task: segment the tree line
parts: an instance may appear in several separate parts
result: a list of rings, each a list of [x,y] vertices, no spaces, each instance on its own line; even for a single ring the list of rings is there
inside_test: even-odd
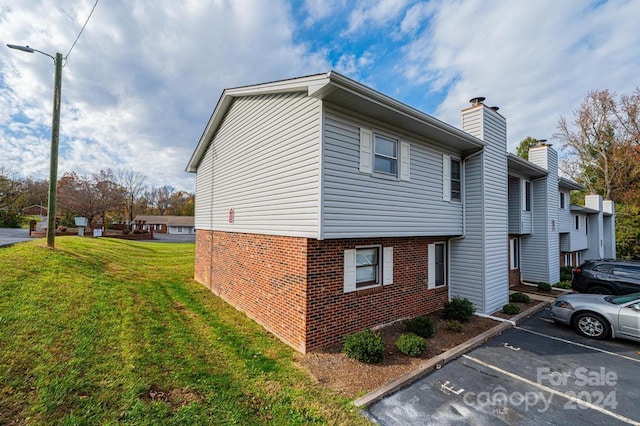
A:
[[[563,173],[584,186],[586,190],[571,200],[577,204],[584,200],[584,194],[599,194],[605,199],[614,201],[616,210],[616,228],[617,256],[626,259],[640,259],[640,87],[630,93],[618,95],[607,90],[596,90],[589,92],[578,108],[574,111],[572,119],[560,118],[553,139],[559,141],[563,149],[563,157],[560,168]],[[535,139],[527,136],[516,149],[516,154],[526,159],[530,148],[539,142]]]
[[[131,224],[137,214],[190,216],[194,216],[194,194],[176,189],[167,185],[157,187],[146,185],[146,176],[131,170],[115,170],[108,169],[95,173],[80,175],[75,172],[67,172],[57,181],[57,215],[61,220],[61,225],[74,226],[74,216],[88,217],[94,224]],[[0,226],[19,227],[25,217],[29,207],[36,206],[47,206],[48,198],[48,181],[35,179],[31,177],[24,178],[4,167],[0,167]]]

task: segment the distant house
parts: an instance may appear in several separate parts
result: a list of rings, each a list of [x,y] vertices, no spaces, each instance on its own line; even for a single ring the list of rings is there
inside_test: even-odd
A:
[[[548,160],[526,161],[507,153],[506,119],[493,107],[484,106],[483,98],[472,99],[472,105],[462,111],[462,131],[332,71],[328,73],[226,90],[221,97],[188,164],[187,171],[196,173],[196,250],[195,279],[299,351],[306,352],[339,342],[347,333],[440,309],[445,301],[456,296],[470,299],[479,313],[494,313],[508,302],[510,277],[555,283],[559,280],[560,238],[558,193],[570,189],[559,185],[555,152],[547,146],[540,150]],[[539,262],[548,262],[544,270],[538,267]]]
[[[152,230],[157,233],[178,234],[195,234],[194,217],[192,216],[178,216],[142,215],[137,215],[133,221],[135,229]]]
[[[39,216],[43,217],[47,216],[47,214],[48,210],[46,206],[38,205],[32,205],[22,209],[23,214],[26,215]]]

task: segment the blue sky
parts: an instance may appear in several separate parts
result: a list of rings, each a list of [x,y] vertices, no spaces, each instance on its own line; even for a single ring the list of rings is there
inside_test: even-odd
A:
[[[483,96],[507,118],[510,152],[526,136],[551,139],[561,115],[570,117],[590,90],[604,89],[627,94],[640,85],[640,1],[588,1],[452,0],[430,1],[388,0],[351,1],[343,0],[303,0],[292,2],[276,0],[100,0],[84,33],[68,57],[63,72],[59,174],[72,170],[82,174],[109,168],[132,169],[146,175],[149,183],[193,191],[195,177],[183,171],[223,89],[322,72],[333,69],[459,128],[459,112],[474,96]],[[25,176],[47,178],[48,170],[53,80],[53,63],[48,57],[7,49],[6,43],[25,45],[53,54],[58,51],[66,55],[96,0],[0,0],[0,168]]]

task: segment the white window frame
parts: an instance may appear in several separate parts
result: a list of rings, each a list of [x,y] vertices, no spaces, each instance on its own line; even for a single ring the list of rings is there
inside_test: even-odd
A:
[[[566,209],[566,204],[565,193],[561,192],[560,193],[560,209]]]
[[[401,181],[410,181],[410,164],[411,144],[397,137],[381,131],[375,131],[365,128],[360,128],[359,172],[369,174],[378,177],[390,179],[398,179]],[[376,136],[391,141],[395,143],[396,153],[396,157],[391,157],[381,154],[376,154],[375,147]],[[375,160],[377,156],[387,158],[392,158],[395,162],[395,173],[389,173],[375,169]]]
[[[513,270],[519,269],[520,261],[520,238],[511,238],[509,243],[510,245],[509,249],[510,257],[509,261],[510,263],[510,269]]]
[[[393,247],[384,247],[381,245],[369,245],[365,246],[357,246],[353,249],[348,249],[344,251],[344,291],[345,293],[377,287],[384,285],[388,285],[393,284]],[[377,265],[376,278],[376,282],[357,283],[357,251],[372,248],[377,249],[377,256],[378,260]]]
[[[397,139],[374,131],[373,136],[373,162],[372,166],[374,174],[379,174],[387,176],[397,177],[399,176],[400,160],[400,141]],[[390,156],[382,153],[378,153],[377,148],[379,139],[386,140],[384,141],[392,142],[394,146],[395,156]],[[376,158],[391,160],[394,166],[394,171],[392,173],[376,169]]]
[[[579,231],[580,229],[580,224],[581,220],[580,219],[580,215],[575,214],[574,226],[574,230]]]
[[[444,287],[448,285],[449,263],[448,249],[447,242],[437,242],[428,245],[428,289],[432,289]],[[444,269],[443,274],[443,281],[440,285],[436,283],[436,251],[437,247],[442,247],[444,263],[443,264]]]

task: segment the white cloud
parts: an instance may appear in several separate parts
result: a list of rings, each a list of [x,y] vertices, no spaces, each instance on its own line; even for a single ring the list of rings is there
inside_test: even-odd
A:
[[[630,92],[635,86],[640,66],[637,50],[640,40],[635,18],[640,15],[640,2],[610,2],[598,6],[596,2],[568,1],[512,2],[442,1],[438,5],[429,27],[405,46],[405,78],[430,86],[431,91],[445,91],[445,97],[436,114],[445,121],[458,125],[459,112],[467,100],[476,96],[487,96],[487,103],[499,105],[508,122],[510,150],[526,136],[552,139],[560,114],[570,114],[589,90],[606,88]],[[416,24],[409,22],[406,28],[416,28]]]
[[[368,1],[362,1],[357,4],[349,16],[349,25],[345,33],[351,33],[362,29],[366,24],[370,24],[376,27],[382,26],[396,19],[404,10],[410,2],[409,0],[378,0],[374,2]]]
[[[60,175],[67,169],[87,174],[106,168],[132,169],[145,174],[153,184],[169,184],[177,188],[193,189],[193,176],[183,171],[223,88],[302,75],[330,68],[323,56],[309,52],[305,46],[293,41],[294,24],[286,2],[241,0],[208,2],[194,1],[185,2],[136,0],[126,2],[102,1],[98,6],[63,70]],[[0,137],[3,147],[2,161],[11,163],[26,173],[45,178],[48,167],[48,131],[50,125],[53,82],[52,61],[40,55],[0,48],[0,89],[4,95],[0,101],[0,111],[10,113],[0,118],[0,126],[19,110],[28,116],[27,125],[9,132],[0,128]],[[51,54],[57,51],[66,54],[93,5],[94,0],[80,0],[61,3],[50,0],[11,2],[0,0],[0,39],[15,44],[29,45]],[[25,132],[27,128],[40,125],[47,130],[35,140]],[[22,156],[24,141],[39,145]]]

